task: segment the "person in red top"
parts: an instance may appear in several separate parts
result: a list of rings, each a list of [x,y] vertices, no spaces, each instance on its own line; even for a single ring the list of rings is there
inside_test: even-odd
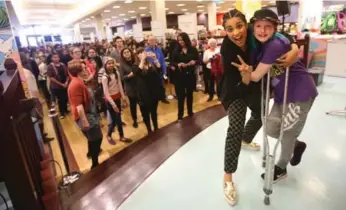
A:
[[[71,75],[71,80],[70,84],[68,88],[68,96],[71,109],[74,119],[85,136],[88,141],[88,147],[89,151],[92,161],[92,168],[96,167],[99,163],[98,162],[98,156],[100,152],[102,139],[103,137],[99,121],[99,116],[96,110],[96,105],[95,100],[93,95],[93,91],[84,84],[84,79],[88,73],[83,69],[82,62],[77,60],[72,60],[74,61],[69,62],[68,67],[69,74]]]

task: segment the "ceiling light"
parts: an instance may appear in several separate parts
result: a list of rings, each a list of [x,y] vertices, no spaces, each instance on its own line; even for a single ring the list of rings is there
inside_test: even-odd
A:
[[[185,6],[185,4],[177,4],[178,8],[179,7]]]
[[[174,14],[174,12],[172,11],[167,14]]]
[[[186,11],[188,10],[186,9],[181,9],[181,11],[185,12]]]
[[[141,14],[141,16],[146,16],[146,14]]]
[[[135,11],[131,10],[132,11],[128,11],[128,13],[135,13]]]
[[[125,18],[122,20],[126,21],[129,19]]]
[[[112,16],[113,19],[117,18],[117,16]]]
[[[104,10],[105,14],[106,13],[110,12],[110,10]]]
[[[169,8],[165,8],[166,11],[170,9]]]
[[[112,7],[115,9],[121,8],[119,7],[121,6],[116,5]]]
[[[125,14],[119,14],[119,16],[125,16]]]
[[[146,7],[139,7],[140,10],[144,10],[148,8]]]
[[[202,10],[198,10],[198,12],[204,12],[203,8]]]
[[[204,0],[195,0],[198,2],[202,2]]]
[[[204,8],[206,6],[202,5],[198,5],[197,8]]]
[[[133,19],[137,17],[135,16],[130,17]]]
[[[92,16],[90,17],[93,19],[96,17]]]
[[[125,3],[132,3],[134,1],[132,0],[125,0],[124,4]]]

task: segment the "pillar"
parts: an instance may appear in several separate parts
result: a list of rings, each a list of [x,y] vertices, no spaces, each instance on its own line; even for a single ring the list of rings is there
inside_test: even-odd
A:
[[[166,31],[167,27],[166,11],[165,8],[165,1],[161,0],[153,0],[151,1],[150,2],[150,8],[152,19],[152,21],[159,21],[163,29]]]
[[[98,40],[103,40],[107,38],[106,33],[102,19],[102,17],[100,13],[99,15],[97,15],[95,16],[96,22],[96,28]]]
[[[108,24],[105,24],[106,36],[106,37],[108,41],[112,41],[113,40],[113,36],[111,26],[110,28],[110,23],[106,23]]]
[[[136,17],[136,24],[142,24],[142,18],[140,14],[139,13]]]
[[[74,41],[77,42],[82,42],[83,40],[81,35],[80,24],[78,23],[77,22],[74,26],[74,37],[75,37]]]
[[[236,0],[236,9],[241,10],[239,11],[243,12],[247,19],[249,21],[252,16],[253,16],[254,12],[260,9],[261,9],[262,5],[260,0]]]
[[[210,2],[208,5],[207,10],[208,8],[208,29],[210,30],[214,28],[217,24],[217,12],[216,3],[214,2]]]

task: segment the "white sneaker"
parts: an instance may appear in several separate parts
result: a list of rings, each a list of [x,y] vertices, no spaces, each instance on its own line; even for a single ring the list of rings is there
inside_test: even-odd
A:
[[[224,185],[224,195],[227,202],[232,206],[234,206],[236,204],[237,200],[236,191],[235,186],[233,182],[225,182]]]
[[[242,149],[245,149],[255,151],[260,151],[260,145],[256,143],[252,142],[251,143],[247,143],[244,141],[242,141]]]

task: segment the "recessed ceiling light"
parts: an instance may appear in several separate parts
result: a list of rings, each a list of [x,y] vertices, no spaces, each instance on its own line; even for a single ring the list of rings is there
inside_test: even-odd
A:
[[[178,8],[179,7],[185,6],[185,4],[177,4]]]
[[[116,16],[112,16],[113,19],[114,17],[114,19],[118,17]]]
[[[181,9],[181,11],[185,11],[184,12],[188,10],[186,9]]]
[[[168,12],[168,14],[174,14],[174,12],[170,11],[172,12]]]
[[[90,17],[93,19],[96,17],[92,16]]]
[[[105,14],[106,13],[110,12],[110,10],[104,10]]]
[[[125,0],[124,4],[125,3],[132,3],[134,1],[132,0]]]
[[[139,7],[140,10],[144,10],[148,8],[146,7]]]
[[[204,0],[195,0],[198,2],[202,2]]]
[[[126,21],[129,19],[126,18],[122,20]]]
[[[198,12],[204,12],[204,10],[198,10]]]
[[[135,11],[131,10],[132,11],[128,11],[128,13],[135,13]]]
[[[141,14],[141,16],[146,16],[146,14]]]
[[[169,8],[165,8],[166,11],[170,9]]]
[[[121,8],[119,7],[121,6],[116,5],[112,7],[115,9]]]
[[[132,18],[136,18],[136,16],[132,16],[131,18],[134,19]]]
[[[125,14],[119,14],[119,16],[125,16]]]
[[[197,8],[204,8],[206,6],[202,5],[198,5]]]

